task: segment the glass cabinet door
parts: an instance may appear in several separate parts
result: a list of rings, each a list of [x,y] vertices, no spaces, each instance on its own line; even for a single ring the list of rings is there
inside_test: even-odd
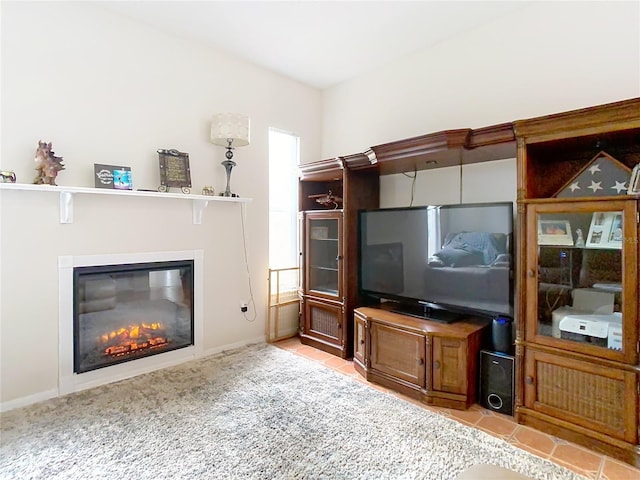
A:
[[[637,232],[637,201],[599,201],[527,205],[527,298],[538,300],[527,305],[527,338],[536,337],[536,342],[556,346],[591,355],[634,363],[637,359],[636,346],[632,340],[637,334],[637,263],[638,257]]]
[[[306,235],[306,275],[306,290],[311,293],[335,299],[341,296],[341,284],[340,265],[342,256],[340,239],[341,231],[341,213],[308,213],[305,227]]]

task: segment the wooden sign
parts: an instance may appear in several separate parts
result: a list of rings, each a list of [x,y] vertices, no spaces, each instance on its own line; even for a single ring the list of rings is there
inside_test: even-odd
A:
[[[188,153],[183,152],[173,149],[168,150],[164,149],[159,149],[160,184],[159,191],[166,191],[171,187],[181,188],[184,193],[190,193],[191,182],[189,161],[189,157]]]

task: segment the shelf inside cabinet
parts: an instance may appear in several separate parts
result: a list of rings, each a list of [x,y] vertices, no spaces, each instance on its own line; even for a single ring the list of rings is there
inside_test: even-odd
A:
[[[338,268],[334,267],[330,267],[313,265],[310,268],[314,269],[331,271],[336,272],[340,271],[339,270]]]
[[[328,293],[326,294],[337,296],[338,294],[338,290],[334,287],[320,286],[312,288],[315,291],[321,292]]]

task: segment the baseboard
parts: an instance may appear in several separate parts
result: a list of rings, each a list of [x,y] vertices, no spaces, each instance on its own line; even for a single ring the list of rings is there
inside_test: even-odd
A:
[[[58,389],[52,389],[16,399],[5,402],[0,403],[0,412],[3,413],[14,409],[23,407],[58,397],[59,393]]]
[[[0,403],[0,412],[3,413],[15,409],[24,407],[62,396],[58,388],[39,392],[34,394]],[[212,348],[202,351],[201,355],[197,355],[180,363],[184,363],[193,359],[202,358],[222,352],[239,348],[254,344],[265,343],[266,337],[264,335],[251,339],[249,339],[234,343]],[[178,364],[171,364],[164,368],[177,365]],[[147,371],[140,374],[148,373]]]
[[[266,341],[266,336],[262,335],[253,339],[244,340],[233,344],[229,344],[222,346],[211,348],[204,351],[201,358],[220,353],[220,352],[234,349],[243,347],[254,344],[265,343]]]

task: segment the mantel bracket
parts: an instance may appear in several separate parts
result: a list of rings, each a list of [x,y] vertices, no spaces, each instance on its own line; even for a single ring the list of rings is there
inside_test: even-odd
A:
[[[59,207],[60,223],[63,224],[69,224],[73,223],[74,211],[73,193],[69,191],[60,191],[60,203]]]
[[[193,224],[196,225],[202,224],[202,217],[203,211],[207,206],[209,202],[208,200],[192,199],[193,219]]]

